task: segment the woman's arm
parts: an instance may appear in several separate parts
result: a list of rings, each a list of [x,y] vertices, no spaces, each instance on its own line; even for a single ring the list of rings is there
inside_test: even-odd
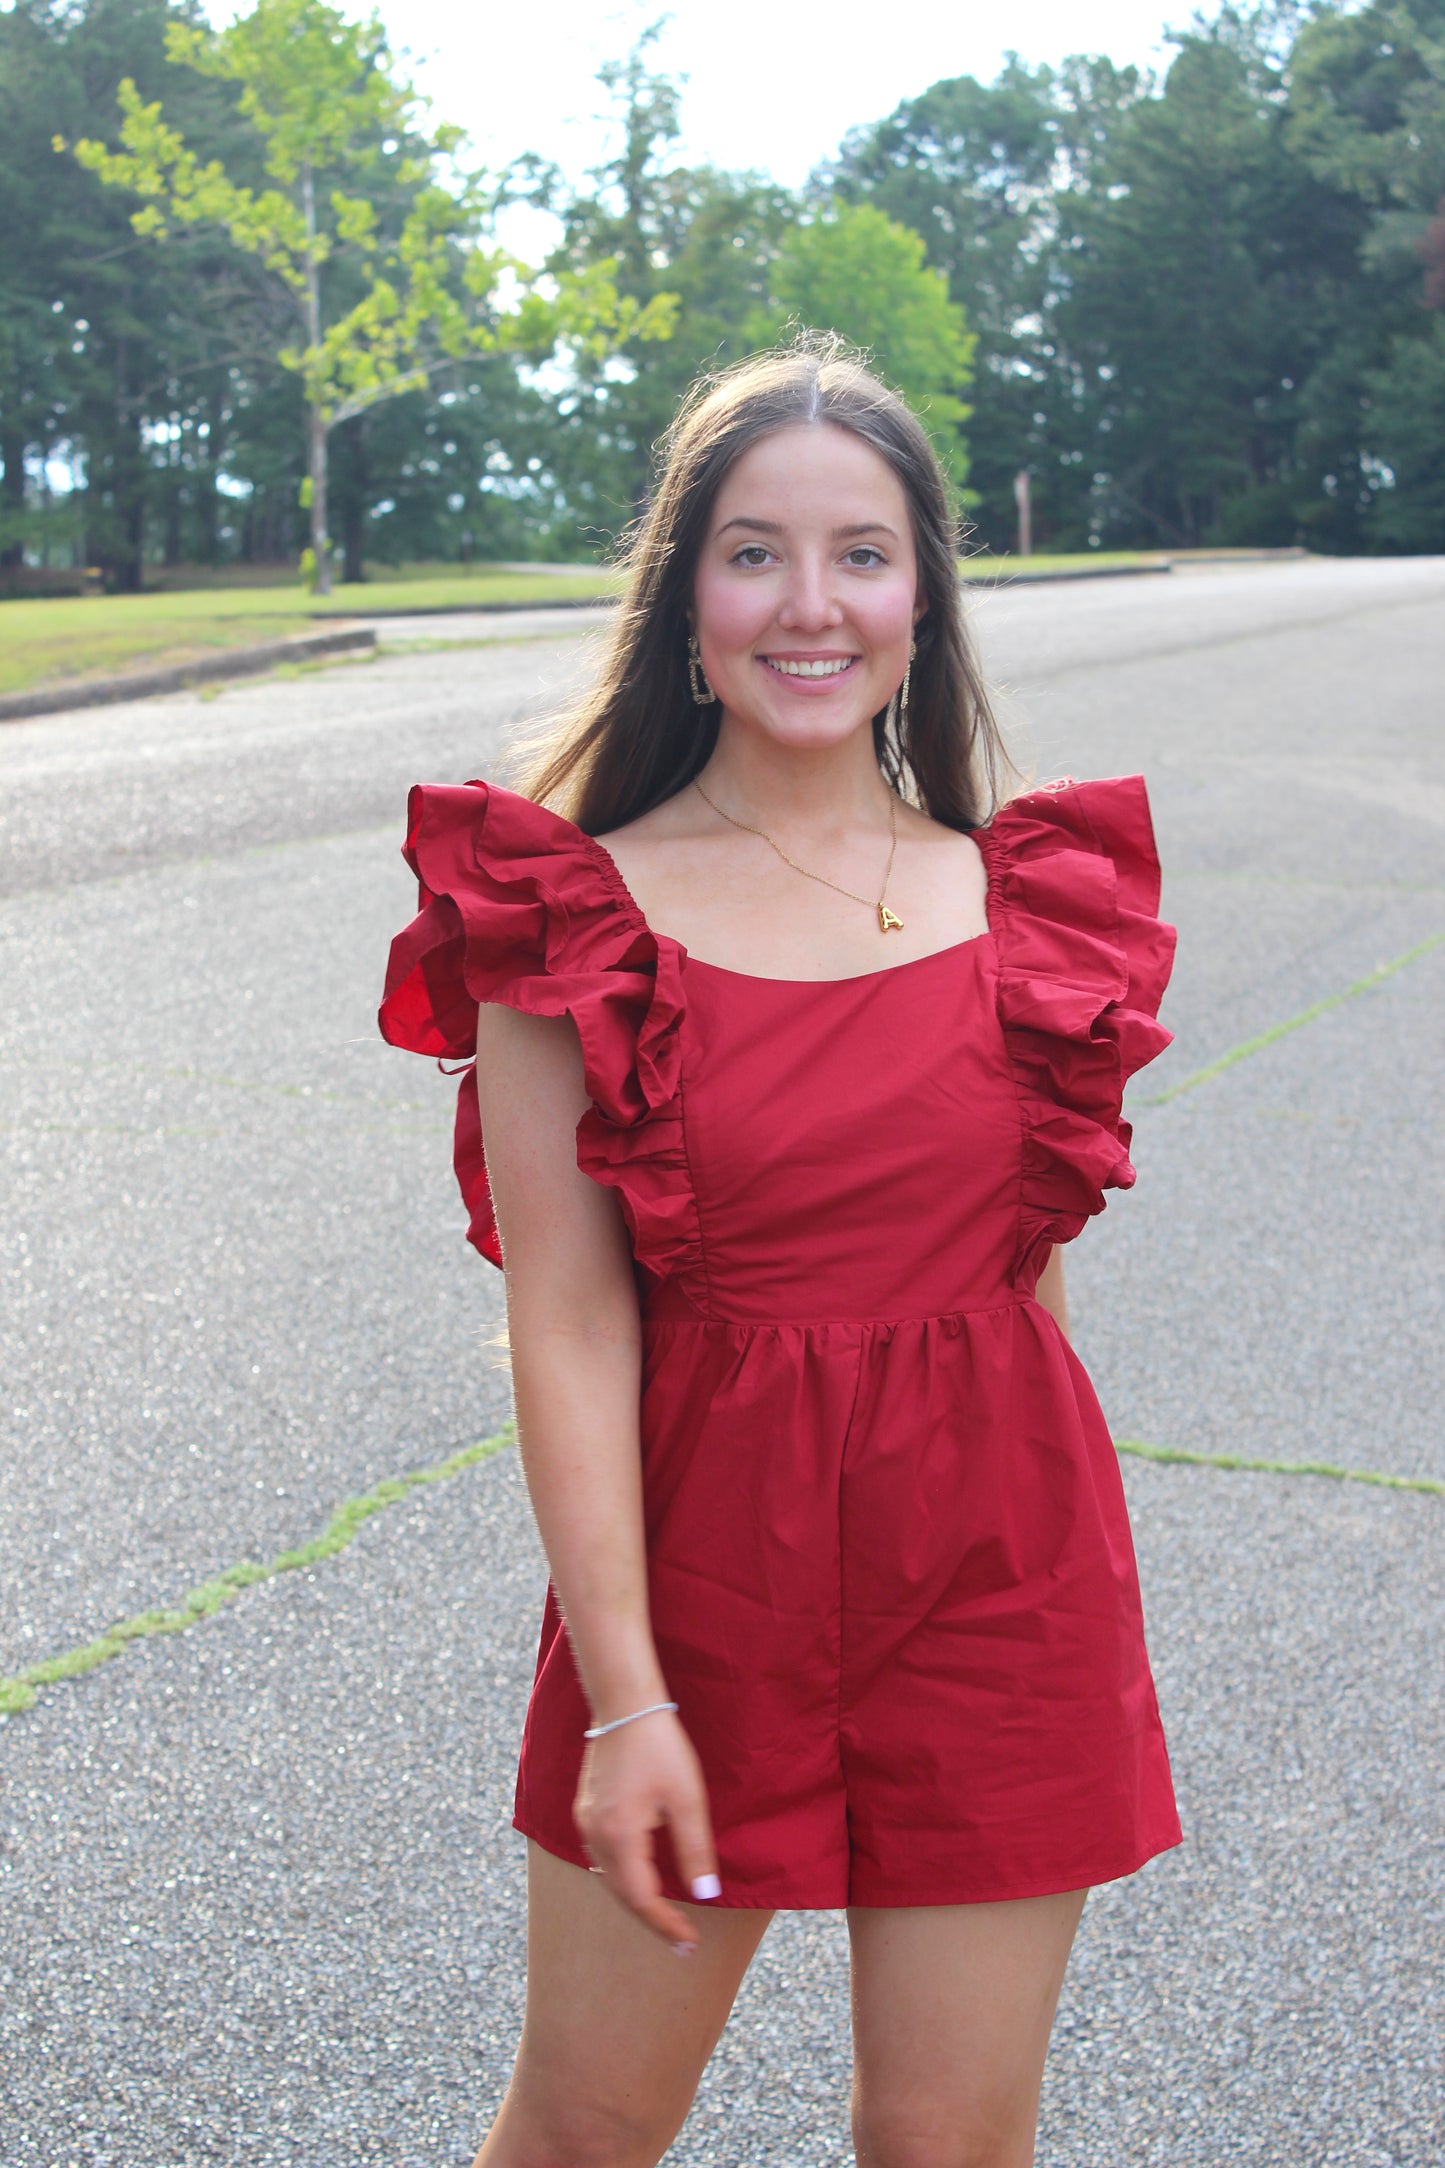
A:
[[[1040,1275],[1035,1290],[1035,1298],[1053,1317],[1065,1339],[1069,1339],[1069,1317],[1063,1267],[1063,1247],[1056,1244],[1052,1249],[1048,1261]]]
[[[597,1724],[669,1698],[649,1620],[640,1454],[641,1333],[630,1246],[617,1200],[576,1164],[576,1126],[589,1103],[577,1031],[570,1018],[539,1018],[487,1003],[479,1013],[477,1080],[487,1165],[503,1252],[519,1441],[529,1493],[579,1671]],[[649,1831],[667,1821],[682,1871],[689,1880],[716,1872],[704,1784],[695,1753],[676,1717],[662,1712],[589,1743],[574,1812],[588,1849],[620,1899],[672,1943],[693,1941],[688,1916],[661,1898]]]

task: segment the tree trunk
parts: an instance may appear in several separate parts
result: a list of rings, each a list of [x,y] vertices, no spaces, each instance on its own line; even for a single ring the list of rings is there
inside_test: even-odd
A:
[[[315,560],[317,592],[326,596],[332,592],[329,540],[327,530],[327,433],[319,408],[308,401],[307,413],[308,435],[308,469],[311,487],[310,520],[310,541]]]
[[[119,592],[139,592],[143,586],[146,462],[129,390],[129,343],[123,333],[114,342],[113,383],[111,389],[110,438],[103,473],[108,485],[106,532],[101,554],[112,584]],[[127,308],[131,304],[128,290],[124,297]]]
[[[315,565],[316,591],[324,596],[332,592],[329,537],[327,531],[327,426],[319,403],[308,385],[307,417],[310,494],[310,539]],[[301,179],[304,217],[308,243],[305,302],[308,343],[313,357],[321,342],[321,318],[316,240],[314,178],[309,162],[302,166]]]
[[[183,543],[183,472],[180,462],[180,439],[173,434],[165,481],[165,509],[163,543],[163,562],[169,568],[181,563]],[[176,419],[173,415],[171,424],[174,430]]]
[[[346,487],[342,495],[341,538],[344,554],[343,580],[349,583],[362,583],[365,578],[364,557],[368,495],[367,452],[368,416],[362,413],[349,426],[349,436]]]
[[[217,482],[221,464],[225,413],[223,380],[219,373],[213,381],[206,408],[205,454],[196,462],[196,552],[200,561],[211,564],[219,560],[220,503]]]
[[[122,592],[140,593],[144,584],[144,500],[139,490],[132,485],[118,505],[122,549],[118,566],[119,584]]]
[[[358,504],[349,507],[343,528],[342,543],[344,554],[343,579],[346,583],[359,584],[365,581],[364,551],[365,535],[363,508]]]
[[[12,540],[0,542],[0,567],[17,567],[23,562],[23,543],[20,530],[20,520],[25,504],[25,484],[24,467],[25,435],[18,411],[18,402],[7,399],[0,425],[0,466],[4,467],[0,480],[0,505],[7,516],[6,525],[15,520]]]

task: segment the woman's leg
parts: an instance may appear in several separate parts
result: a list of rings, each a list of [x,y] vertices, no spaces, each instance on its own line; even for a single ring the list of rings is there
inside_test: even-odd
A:
[[[1001,1903],[850,1910],[855,2050],[854,2137],[858,2168],[1028,2168],[1032,2164],[1040,2088],[1049,2036],[1069,1954],[1087,1891]]]
[[[528,1842],[528,1972],[525,2020],[513,2080],[473,2168],[653,2168],[678,2131],[772,1912],[687,1905],[697,1924],[697,1949],[682,1958],[621,1907],[598,1877]]]

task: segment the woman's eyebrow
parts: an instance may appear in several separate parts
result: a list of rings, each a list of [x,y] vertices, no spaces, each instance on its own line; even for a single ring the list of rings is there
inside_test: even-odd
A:
[[[772,535],[781,535],[785,530],[779,522],[748,516],[737,516],[723,524],[716,532],[720,537],[736,526]],[[832,532],[833,539],[843,539],[869,534],[881,534],[897,541],[896,531],[884,522],[865,522],[837,527]]]

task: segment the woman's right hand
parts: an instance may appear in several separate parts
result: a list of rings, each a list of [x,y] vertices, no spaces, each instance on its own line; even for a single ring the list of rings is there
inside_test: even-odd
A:
[[[614,1895],[648,1927],[683,1955],[696,1947],[696,1930],[687,1914],[663,1896],[651,1839],[653,1830],[667,1824],[680,1874],[699,1902],[717,1895],[717,1868],[705,1782],[698,1757],[675,1713],[660,1710],[587,1743],[574,1805],[574,1817],[588,1855]]]
[[[650,1624],[641,1424],[643,1337],[634,1254],[617,1193],[581,1170],[577,1158],[578,1125],[593,1106],[579,1032],[572,1017],[523,1014],[500,1002],[482,1002],[478,1009],[476,1083],[488,1174],[506,1269],[512,1376],[523,1468],[563,1619],[586,1696],[605,1721],[669,1698]],[[662,1895],[651,1843],[652,1831],[666,1824],[686,1886],[700,1903],[717,1894],[716,1884],[693,1887],[716,1870],[704,1777],[692,1745],[672,1711],[655,1711],[588,1743],[573,1811],[590,1856],[617,1897],[655,1933],[683,1950],[696,1943],[696,1922]]]

